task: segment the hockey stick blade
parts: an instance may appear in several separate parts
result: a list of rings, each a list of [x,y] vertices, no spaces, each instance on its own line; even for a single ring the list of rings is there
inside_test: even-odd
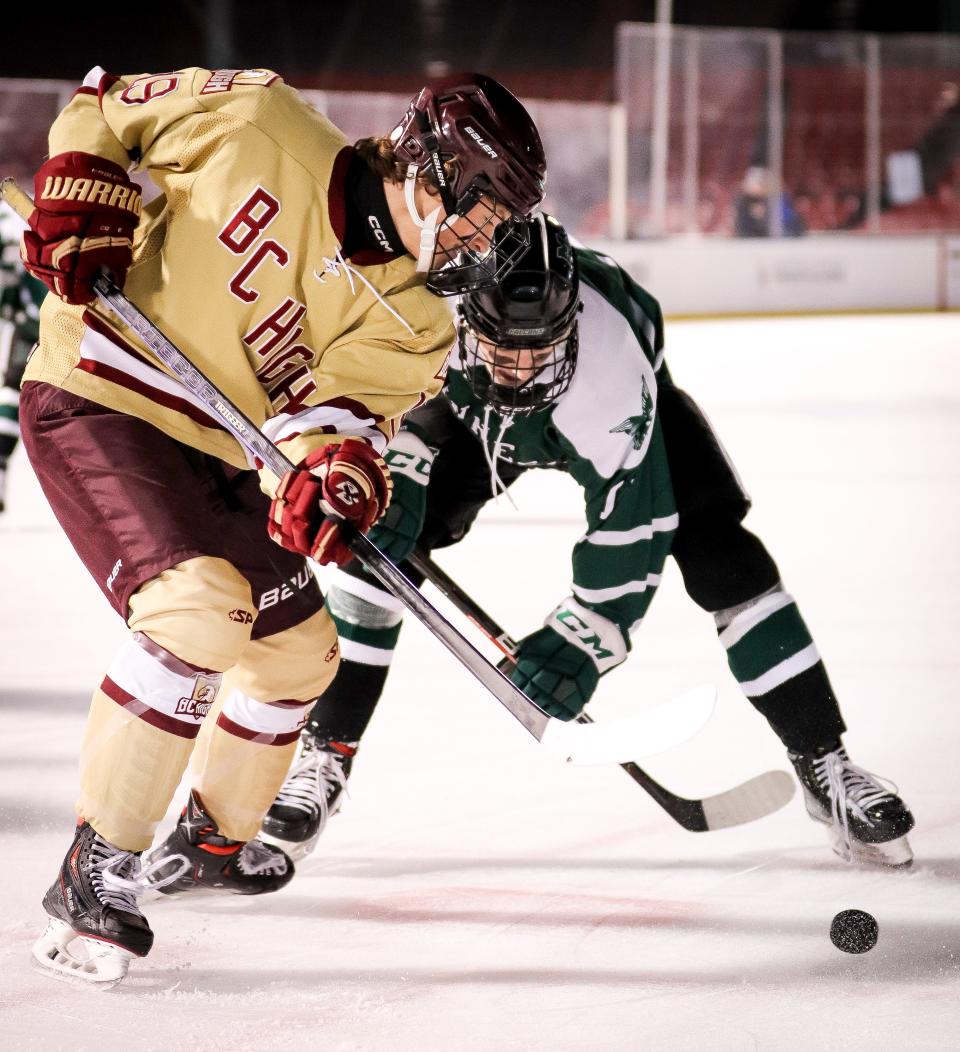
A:
[[[795,781],[784,771],[769,771],[728,790],[703,799],[682,797],[672,792],[655,780],[636,763],[626,763],[621,766],[638,785],[642,787],[671,818],[689,832],[705,832],[747,824],[781,809],[794,796]]]
[[[621,763],[657,754],[671,749],[695,736],[710,719],[716,702],[716,688],[708,685],[696,688],[654,708],[623,719],[591,723],[565,722],[551,718],[540,739],[541,744],[554,755],[570,763],[587,765],[594,764]]]
[[[796,788],[795,780],[784,771],[774,770],[757,776],[731,789],[700,800],[706,830],[715,830],[745,824],[766,816],[782,808],[793,798]]]

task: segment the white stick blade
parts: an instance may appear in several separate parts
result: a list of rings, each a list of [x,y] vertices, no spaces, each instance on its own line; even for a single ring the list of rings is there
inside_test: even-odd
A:
[[[782,771],[768,771],[734,788],[704,799],[702,803],[705,819],[710,830],[732,827],[754,821],[781,809],[795,795],[796,785],[794,778]]]
[[[582,724],[551,719],[540,741],[552,753],[567,762],[584,765],[622,763],[645,758],[671,749],[695,736],[709,720],[716,702],[717,692],[715,686],[707,685],[689,691],[654,708],[624,719]]]

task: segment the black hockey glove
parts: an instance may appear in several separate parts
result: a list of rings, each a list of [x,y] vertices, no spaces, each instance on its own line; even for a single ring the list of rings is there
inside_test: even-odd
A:
[[[395,563],[402,563],[415,548],[423,527],[426,510],[427,490],[434,453],[419,437],[407,430],[401,430],[384,454],[393,482],[392,501],[386,513],[369,533],[369,539]]]

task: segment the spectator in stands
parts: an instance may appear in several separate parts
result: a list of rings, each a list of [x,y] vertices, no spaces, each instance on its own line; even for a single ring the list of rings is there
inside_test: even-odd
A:
[[[702,234],[723,234],[728,235],[732,232],[730,218],[731,207],[730,194],[716,179],[706,179],[701,186],[697,209],[697,229]]]
[[[956,82],[947,81],[942,84],[934,105],[934,120],[915,147],[920,159],[924,193],[930,195],[934,193],[939,184],[949,175],[953,160],[960,157],[960,87]]]
[[[775,189],[769,169],[759,166],[751,166],[747,171],[735,202],[734,233],[741,237],[769,237],[773,231],[771,208],[779,209],[781,233],[785,236],[799,236],[806,232],[806,227],[785,191]]]

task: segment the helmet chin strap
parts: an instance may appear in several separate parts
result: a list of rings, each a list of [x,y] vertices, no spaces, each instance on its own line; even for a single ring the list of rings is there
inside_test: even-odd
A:
[[[404,186],[404,196],[409,216],[420,231],[420,246],[416,268],[417,272],[424,273],[429,271],[433,261],[436,244],[437,228],[442,207],[438,205],[427,217],[421,217],[415,199],[416,178],[419,166],[413,164],[408,164]]]

